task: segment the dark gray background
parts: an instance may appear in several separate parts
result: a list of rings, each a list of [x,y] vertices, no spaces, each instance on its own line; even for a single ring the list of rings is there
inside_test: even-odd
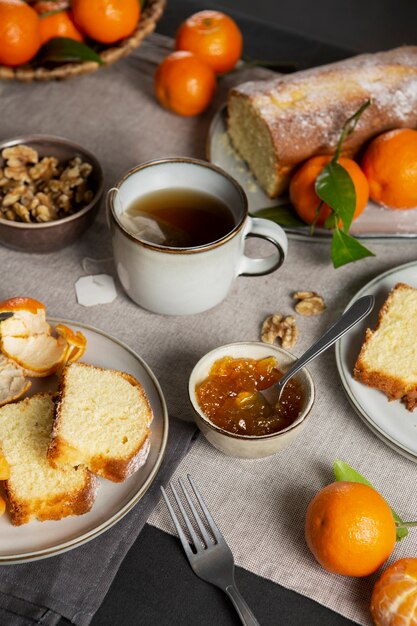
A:
[[[262,20],[274,26],[317,39],[327,43],[361,52],[382,50],[399,45],[417,43],[417,0],[245,0],[217,0],[214,4],[207,4],[205,8],[218,8]],[[168,0],[168,6],[194,5],[201,10],[201,1]]]

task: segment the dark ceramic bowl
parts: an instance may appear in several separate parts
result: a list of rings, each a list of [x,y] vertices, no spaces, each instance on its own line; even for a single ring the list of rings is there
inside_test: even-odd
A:
[[[9,221],[0,217],[0,243],[11,248],[30,253],[48,253],[58,250],[73,243],[92,223],[98,211],[103,192],[103,173],[99,162],[91,153],[72,141],[59,137],[44,135],[29,135],[18,137],[0,142],[0,167],[4,166],[1,152],[5,148],[21,144],[28,145],[36,150],[41,158],[45,156],[53,156],[64,162],[78,156],[84,161],[90,163],[93,169],[88,179],[89,188],[93,191],[93,198],[89,203],[75,213],[61,219],[43,223],[30,223]]]

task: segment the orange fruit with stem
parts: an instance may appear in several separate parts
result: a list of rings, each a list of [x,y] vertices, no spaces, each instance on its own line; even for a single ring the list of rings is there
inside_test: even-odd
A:
[[[390,508],[382,496],[374,489],[361,483],[347,482],[340,481],[330,484],[319,492],[310,503],[307,510],[305,524],[305,536],[307,544],[316,559],[326,570],[338,574],[361,577],[366,576],[376,571],[386,560],[394,549],[396,538],[396,528],[394,519]]]
[[[185,50],[193,52],[213,68],[215,72],[220,74],[228,72],[234,68],[242,53],[243,40],[241,32],[234,20],[220,11],[205,10],[196,13],[185,20],[178,29],[175,42],[176,50]]]
[[[140,18],[141,13],[139,0],[73,0],[72,5],[72,11],[75,24],[89,37],[99,42],[107,44],[114,43],[132,34]]]
[[[0,63],[11,67],[21,65],[30,61],[37,53],[41,45],[41,39],[39,17],[32,7],[22,0],[0,0]]]
[[[291,178],[289,190],[290,200],[297,214],[305,223],[309,224],[313,223],[320,200],[315,191],[315,183],[318,176],[331,159],[331,156],[319,155],[311,158],[304,162]],[[337,162],[348,172],[354,184],[356,195],[356,204],[353,219],[355,219],[362,213],[366,206],[369,198],[369,187],[367,179],[358,164],[354,161],[348,158],[340,157]],[[324,226],[327,218],[331,213],[330,207],[323,202],[316,223],[317,226]]]
[[[164,107],[180,115],[187,116],[196,115],[204,111],[213,99],[216,88],[216,77],[214,71],[194,53],[185,51],[176,51],[167,56],[157,68],[154,79],[155,92],[158,100]]]
[[[374,586],[372,594],[370,608],[372,616],[376,626],[403,626],[406,624],[409,626],[417,626],[417,558],[403,558],[390,565],[383,573]]]
[[[370,196],[372,200],[388,208],[395,209],[408,209],[417,207],[417,130],[411,129],[397,129],[381,134],[370,143],[365,152],[361,164],[364,172],[369,182]]]
[[[50,13],[48,12],[44,15],[40,14],[40,27],[42,43],[43,44],[53,38],[62,37],[69,38],[81,42],[84,40],[83,35],[78,31],[73,22],[68,11],[62,9],[62,11]]]

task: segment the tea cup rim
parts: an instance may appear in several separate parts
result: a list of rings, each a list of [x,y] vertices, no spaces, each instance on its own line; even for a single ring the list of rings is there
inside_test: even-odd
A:
[[[143,162],[130,169],[107,193],[106,202],[108,213],[112,218],[117,227],[133,242],[143,247],[161,252],[175,254],[191,254],[207,251],[222,245],[234,237],[242,228],[249,215],[248,200],[245,192],[240,184],[227,172],[221,168],[204,160],[190,157],[167,157]],[[181,247],[166,246],[145,241],[136,237],[129,232],[119,219],[115,211],[114,203],[111,199],[112,192],[118,191],[126,180],[132,175],[141,170],[151,166],[165,165],[169,163],[183,163],[197,165],[213,171],[227,179],[234,187],[238,193],[242,203],[242,215],[235,225],[232,230],[222,237],[210,243],[197,246]]]

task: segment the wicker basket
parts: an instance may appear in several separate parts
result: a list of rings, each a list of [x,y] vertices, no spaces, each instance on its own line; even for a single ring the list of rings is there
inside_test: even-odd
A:
[[[42,81],[56,79],[66,79],[95,71],[104,65],[100,65],[93,61],[77,62],[67,63],[50,68],[32,66],[29,64],[21,67],[13,68],[0,65],[0,79],[15,79],[23,82]],[[135,31],[130,37],[124,39],[117,44],[100,52],[100,56],[106,65],[109,65],[128,55],[141,44],[142,40],[153,31],[164,10],[166,0],[148,0],[141,16],[141,18]]]

